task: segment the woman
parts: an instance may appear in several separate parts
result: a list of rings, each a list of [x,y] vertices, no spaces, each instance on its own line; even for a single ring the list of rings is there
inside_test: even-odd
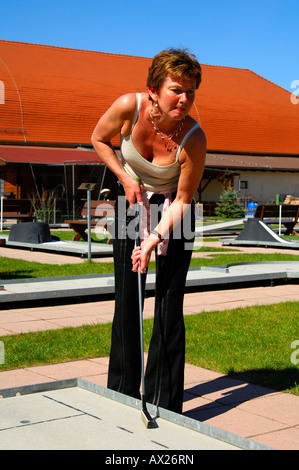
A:
[[[152,251],[156,250],[156,289],[154,326],[149,351],[145,379],[145,389],[147,401],[178,413],[182,412],[185,352],[185,333],[183,315],[184,287],[192,253],[186,243],[191,227],[186,230],[186,221],[194,227],[194,211],[191,203],[202,177],[206,151],[206,141],[203,131],[189,114],[195,98],[195,93],[201,81],[201,67],[193,55],[184,50],[169,50],[160,52],[153,60],[147,79],[148,93],[127,94],[117,99],[99,121],[92,136],[93,146],[101,159],[117,177],[119,182],[119,194],[115,212],[114,262],[115,266],[115,312],[112,331],[112,339],[108,379],[108,387],[134,397],[140,397],[140,348],[137,277],[135,273],[139,262],[145,287],[146,272]],[[146,216],[142,223],[143,236],[140,247],[134,247],[135,242],[129,228],[134,218],[129,212],[136,202],[142,206]],[[120,132],[122,160],[118,160],[110,142]],[[126,209],[121,202],[121,195],[127,199]],[[151,218],[151,227],[146,225]]]

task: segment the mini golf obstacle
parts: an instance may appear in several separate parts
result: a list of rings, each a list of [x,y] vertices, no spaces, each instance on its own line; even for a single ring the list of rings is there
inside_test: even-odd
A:
[[[219,233],[223,231],[230,230],[234,228],[239,227],[244,225],[244,220],[246,223],[246,218],[242,218],[240,219],[234,219],[234,220],[218,222],[210,224],[200,224],[200,226],[195,228],[195,236],[200,236],[204,234],[215,233]]]
[[[248,218],[243,229],[238,236],[234,239],[222,238],[220,239],[224,245],[235,245],[260,246],[280,248],[299,249],[299,243],[284,239],[278,235],[265,223],[261,219],[257,218]]]
[[[75,256],[80,256],[85,259],[88,255],[88,243],[72,241],[66,241],[51,237],[49,229],[46,223],[27,223],[25,224],[17,224],[11,228],[10,236],[4,235],[0,236],[0,244],[5,247],[23,250],[38,251],[51,253],[56,253]],[[221,222],[205,225],[201,225],[195,229],[195,236],[199,237],[206,233],[217,233],[244,225],[244,218],[230,221]],[[113,256],[113,248],[112,244],[96,243],[91,243],[91,257],[102,257]]]
[[[214,427],[191,418],[149,405],[149,410],[155,418],[155,425],[153,429],[146,429],[140,418],[141,401],[80,379],[65,380],[5,389],[0,391],[2,398],[0,402],[0,450],[102,450],[106,451],[129,450],[141,451],[148,450],[152,456],[166,454],[171,456],[171,451],[179,450],[181,456],[190,457],[184,463],[194,463],[192,455],[186,452],[193,450],[264,450],[269,448],[256,442]],[[147,454],[140,454],[145,460]]]
[[[12,241],[8,239],[8,237],[2,236],[0,239],[4,242],[1,244],[7,248],[20,249],[41,252],[53,253],[58,254],[74,256],[79,256],[82,258],[88,258],[88,245],[87,243],[72,241],[66,241],[58,239],[53,239],[49,242],[35,243],[31,243],[16,241]],[[113,254],[113,249],[112,245],[101,243],[91,243],[91,257],[111,257]]]
[[[75,256],[79,256],[82,258],[87,258],[88,254],[88,243],[72,241],[67,241],[51,236],[48,224],[40,223],[26,223],[22,224],[18,224],[11,227],[11,231],[9,235],[0,235],[0,245],[8,248],[60,254]],[[91,257],[105,257],[113,255],[113,249],[112,245],[101,243],[91,243]]]

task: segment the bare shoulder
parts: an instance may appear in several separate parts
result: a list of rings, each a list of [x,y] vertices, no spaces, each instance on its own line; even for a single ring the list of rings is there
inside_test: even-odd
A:
[[[190,136],[184,146],[180,155],[180,161],[181,163],[187,159],[193,159],[197,160],[200,159],[205,158],[206,152],[207,143],[205,134],[202,128],[199,125]],[[193,125],[191,129],[196,125],[195,119]]]
[[[125,117],[129,118],[130,114],[135,111],[136,107],[136,94],[134,93],[129,93],[121,96],[112,104],[111,108],[116,111],[118,112]]]
[[[206,138],[205,134],[203,130],[200,126],[196,121],[192,119],[194,123],[193,125],[196,126],[197,123],[198,125],[198,126],[192,134],[188,140],[187,145],[190,141],[191,144],[203,145],[206,145]]]
[[[113,132],[115,131],[116,133],[121,132],[121,134],[125,136],[129,133],[134,116],[136,107],[136,94],[132,93],[128,93],[123,95],[116,99],[110,107],[101,118],[99,122],[101,126],[103,125]]]

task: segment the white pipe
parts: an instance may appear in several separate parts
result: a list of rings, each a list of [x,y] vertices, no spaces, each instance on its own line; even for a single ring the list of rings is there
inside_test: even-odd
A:
[[[54,208],[53,214],[54,212],[54,217],[53,222],[55,226],[56,224],[56,197],[54,197],[54,205],[53,210]]]
[[[5,197],[1,196],[1,218],[0,227],[0,231],[4,230],[3,229],[3,202],[4,198]]]
[[[91,192],[90,187],[89,185],[87,192],[88,213],[88,261],[91,261]]]

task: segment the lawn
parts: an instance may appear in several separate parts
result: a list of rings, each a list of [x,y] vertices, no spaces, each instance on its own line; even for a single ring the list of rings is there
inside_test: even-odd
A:
[[[298,356],[291,343],[299,339],[299,302],[288,302],[279,304],[226,310],[222,312],[205,312],[185,317],[186,335],[186,362],[192,364],[261,385],[299,395],[299,367],[293,362]],[[111,330],[111,323],[46,331],[14,335],[2,337],[5,347],[5,364],[0,366],[0,371],[25,367],[91,358],[109,355]],[[144,332],[145,348],[147,350],[152,329],[153,320],[144,320]]]
[[[99,263],[94,261],[75,264],[54,265],[44,264],[36,262],[31,262],[23,260],[17,260],[4,257],[0,257],[0,280],[50,277],[61,276],[68,276],[94,274],[105,273],[110,273],[114,271],[114,264],[110,262],[107,263],[103,262]],[[230,253],[226,253],[216,254],[211,252],[208,258],[192,258],[190,267],[203,266],[224,265],[232,263],[259,261],[299,261],[299,257],[295,255],[279,254],[256,254]],[[150,262],[149,267],[150,270],[155,269],[155,262]]]
[[[186,362],[265,386],[299,395],[299,354],[291,347],[299,338],[299,302],[287,302],[278,304],[226,310],[221,312],[205,312],[185,317],[186,333]],[[0,366],[0,371],[12,369],[109,355],[110,346],[111,324],[103,324],[7,336],[1,338],[5,346],[5,364]],[[0,279],[32,278],[113,272],[113,263],[84,262],[73,265],[46,265],[1,257],[0,262]],[[192,258],[191,266],[221,265],[239,262],[264,261],[298,261],[298,255],[280,254],[250,254],[223,252],[216,254],[211,251],[207,258]],[[145,347],[148,347],[152,329],[152,320],[144,320]],[[150,269],[154,269],[155,265],[151,262]]]

